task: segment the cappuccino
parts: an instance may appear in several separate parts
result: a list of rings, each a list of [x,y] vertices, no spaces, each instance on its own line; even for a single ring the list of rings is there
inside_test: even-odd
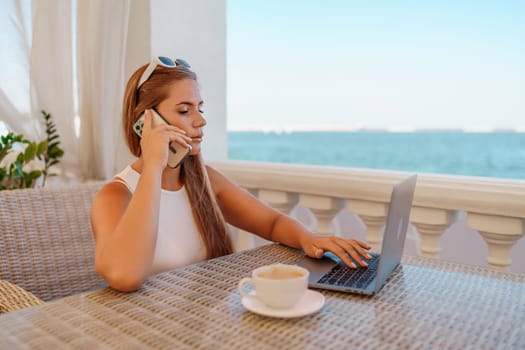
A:
[[[267,269],[260,272],[258,276],[262,278],[273,279],[293,279],[298,278],[306,276],[305,275],[304,271],[285,265],[277,265],[275,266],[271,266]]]

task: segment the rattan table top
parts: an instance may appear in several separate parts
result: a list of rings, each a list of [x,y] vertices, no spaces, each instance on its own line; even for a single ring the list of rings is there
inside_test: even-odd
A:
[[[169,349],[430,349],[525,349],[525,276],[418,257],[405,257],[402,266],[376,296],[372,297],[325,291],[326,303],[319,312],[302,318],[278,319],[257,315],[242,308],[236,283],[258,266],[277,262],[293,263],[302,255],[298,251],[275,244],[200,263],[153,276],[137,292],[125,294],[107,288],[65,298],[0,316],[0,348],[85,349],[121,348],[128,349],[162,348]]]

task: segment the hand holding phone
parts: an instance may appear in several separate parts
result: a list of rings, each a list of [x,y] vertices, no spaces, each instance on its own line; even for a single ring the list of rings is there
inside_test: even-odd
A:
[[[180,163],[191,151],[191,145],[185,147],[176,142],[170,142],[169,146],[168,161],[168,165],[172,168],[176,168]],[[142,137],[142,131],[145,119],[145,111],[141,116],[135,123],[133,127],[134,132],[140,137]],[[168,125],[167,121],[154,109],[150,109],[152,115],[153,121],[153,126],[161,125],[164,124]]]

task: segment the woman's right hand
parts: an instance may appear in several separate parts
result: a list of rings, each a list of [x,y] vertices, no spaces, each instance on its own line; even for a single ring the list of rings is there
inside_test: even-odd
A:
[[[173,141],[186,146],[192,142],[191,138],[187,136],[184,130],[176,126],[165,124],[154,126],[153,123],[153,117],[151,111],[147,110],[145,114],[145,118],[142,130],[142,137],[140,142],[144,164],[146,166],[160,167],[162,169],[167,166],[169,143]]]

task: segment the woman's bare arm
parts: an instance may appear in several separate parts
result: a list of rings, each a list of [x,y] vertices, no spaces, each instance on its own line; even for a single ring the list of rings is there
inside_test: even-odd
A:
[[[133,196],[123,184],[113,182],[106,185],[98,192],[94,199],[91,214],[91,220],[96,242],[95,255],[96,270],[104,277],[113,288],[123,291],[135,291],[149,275],[154,255],[157,236],[161,181],[161,169],[144,169],[141,175]]]
[[[363,266],[367,266],[363,258],[371,258],[365,251],[371,247],[364,242],[332,236],[326,237],[319,236],[312,233],[296,220],[268,206],[249,193],[232,182],[219,172],[211,167],[207,167],[209,177],[213,188],[222,207],[224,216],[228,223],[269,240],[281,243],[294,248],[303,249],[308,256],[321,258],[325,251],[330,251],[336,254],[349,266],[355,266],[349,256]]]

